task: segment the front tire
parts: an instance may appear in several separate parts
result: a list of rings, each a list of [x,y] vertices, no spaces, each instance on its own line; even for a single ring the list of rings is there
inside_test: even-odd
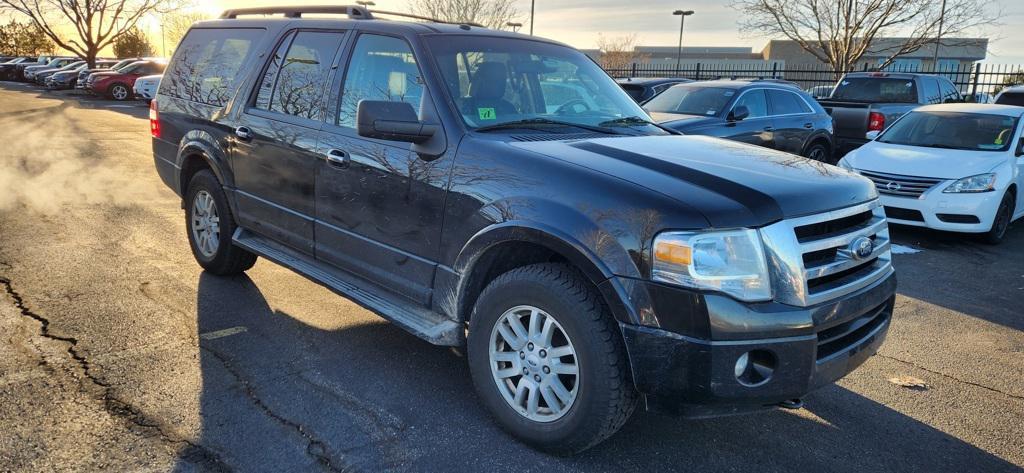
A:
[[[625,349],[615,322],[590,284],[569,266],[558,264],[538,264],[513,270],[492,281],[479,297],[470,320],[468,355],[471,374],[478,395],[500,425],[517,438],[538,449],[559,454],[573,454],[594,446],[618,431],[634,411],[637,396],[632,383]]]
[[[119,101],[124,101],[129,99],[131,95],[131,92],[127,85],[119,83],[114,83],[108,90],[108,95],[112,100]]]
[[[1002,199],[998,208],[991,228],[987,233],[983,234],[983,239],[986,243],[994,245],[1001,243],[1005,236],[1011,222],[1014,210],[1014,204],[1015,196],[1008,191]]]
[[[193,176],[187,188],[185,204],[186,208],[186,227],[191,250],[196,260],[206,271],[218,275],[233,275],[242,273],[252,267],[256,261],[256,255],[234,245],[231,239],[237,227],[235,223],[225,194],[219,182],[210,170],[201,170]]]

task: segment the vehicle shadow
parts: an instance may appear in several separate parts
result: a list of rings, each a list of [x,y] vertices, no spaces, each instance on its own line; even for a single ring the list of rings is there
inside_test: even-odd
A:
[[[431,345],[363,312],[315,306],[287,313],[272,307],[249,276],[222,278],[203,273],[199,280],[197,310],[202,391],[198,395],[202,431],[192,447],[181,450],[176,470],[301,471],[320,469],[355,471],[502,471],[506,470],[587,471],[676,471],[681,469],[720,471],[962,471],[1012,471],[1015,466],[962,440],[841,387],[830,387],[810,397],[809,410],[801,413],[774,411],[758,415],[695,421],[638,412],[622,431],[606,442],[578,456],[565,458],[542,454],[511,439],[496,426],[476,400],[465,359],[459,351]]]
[[[939,231],[911,226],[891,225],[890,230],[893,242],[920,252],[909,254],[896,254],[894,263],[899,280],[898,293],[1017,330],[1024,330],[1024,318],[1020,317],[1020,310],[1024,303],[1024,252],[1024,220],[1019,220],[1010,227],[1002,243],[994,246],[984,243],[975,235]],[[912,264],[916,271],[900,271],[904,261]]]

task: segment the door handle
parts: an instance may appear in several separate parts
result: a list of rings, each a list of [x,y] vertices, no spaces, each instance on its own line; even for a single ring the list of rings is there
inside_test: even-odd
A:
[[[252,130],[249,128],[244,126],[240,126],[235,129],[235,133],[236,137],[242,141],[247,142],[252,140],[254,136]]]
[[[763,131],[768,131],[766,132],[774,131],[774,127],[770,126],[763,128]]]
[[[806,129],[811,129],[813,128],[813,124],[811,123],[806,123],[802,126]]]
[[[335,149],[331,149],[325,153],[325,156],[327,163],[335,167],[344,168],[348,167],[350,160],[349,154],[343,151]]]

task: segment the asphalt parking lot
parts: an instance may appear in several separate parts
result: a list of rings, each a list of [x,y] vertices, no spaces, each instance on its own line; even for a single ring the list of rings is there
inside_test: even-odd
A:
[[[1024,457],[1024,222],[1016,223],[1001,246],[988,246],[964,236],[893,227],[900,292],[891,332],[880,353],[847,378],[806,398],[806,409],[695,421],[638,412],[622,431],[598,447],[573,458],[549,457],[515,442],[498,429],[475,399],[463,353],[427,344],[294,273],[262,260],[245,277],[221,278],[202,273],[190,254],[178,198],[159,182],[153,167],[144,104],[117,104],[3,82],[0,95],[0,471],[673,471],[1021,471]]]

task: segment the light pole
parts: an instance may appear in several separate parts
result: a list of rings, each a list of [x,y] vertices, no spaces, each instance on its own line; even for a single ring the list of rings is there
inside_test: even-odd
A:
[[[938,63],[939,49],[941,42],[943,31],[944,23],[944,19],[946,11],[946,0],[942,0],[940,17],[938,27],[938,31],[934,50],[933,61],[933,71],[938,72]]]
[[[673,14],[681,17],[681,19],[677,56],[676,72],[678,72],[681,67],[682,43],[683,31],[685,23],[685,17],[695,14],[693,10],[675,10]]]
[[[520,28],[524,25],[520,22],[508,22],[507,21],[506,26],[511,27],[513,32],[517,32],[519,28]]]
[[[535,4],[535,0],[531,0],[530,19],[530,35],[532,36],[534,33],[534,24]]]

